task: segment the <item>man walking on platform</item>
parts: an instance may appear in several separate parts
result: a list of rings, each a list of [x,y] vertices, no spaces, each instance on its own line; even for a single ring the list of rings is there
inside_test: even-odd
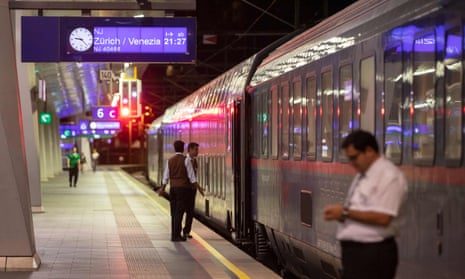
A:
[[[194,214],[195,203],[195,199],[197,188],[203,197],[203,190],[197,183],[192,185],[191,190],[190,196],[189,203],[186,210],[186,216],[185,225],[183,229],[183,236],[187,238],[192,238],[191,231]],[[192,142],[188,144],[187,151],[187,158],[191,163],[196,177],[197,179],[197,174],[198,164],[196,158],[198,156],[199,148],[199,143]]]
[[[403,212],[402,208],[407,196],[407,182],[401,171],[390,161],[379,154],[379,148],[375,137],[370,133],[361,130],[357,130],[348,135],[344,140],[342,146],[350,163],[359,172],[353,180],[348,192],[344,205],[337,204],[329,205],[324,209],[324,218],[329,221],[334,220],[339,221],[336,238],[340,241],[342,254],[342,279],[391,279],[395,277],[396,270],[398,263],[398,252],[395,238],[398,234]]]
[[[184,241],[187,239],[183,236],[181,236],[183,215],[186,210],[190,200],[191,188],[193,184],[197,184],[195,174],[190,161],[183,155],[184,149],[184,142],[179,140],[178,140],[173,143],[176,154],[166,161],[162,185],[158,191],[160,197],[164,194],[167,183],[170,182],[170,194],[169,192],[170,200],[171,222],[171,241]]]
[[[75,145],[72,150],[72,152],[67,155],[67,165],[69,172],[69,187],[73,187],[72,186],[76,187],[77,185],[78,178],[80,166],[80,162],[81,158],[78,152],[77,153],[77,148]]]

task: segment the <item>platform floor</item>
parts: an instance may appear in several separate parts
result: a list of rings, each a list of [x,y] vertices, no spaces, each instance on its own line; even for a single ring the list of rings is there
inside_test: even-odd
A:
[[[243,252],[197,221],[193,225],[193,239],[183,242],[170,242],[170,220],[167,201],[160,197],[148,187],[116,167],[103,167],[95,173],[89,171],[81,174],[76,188],[69,188],[68,183],[67,171],[42,184],[43,206],[46,212],[33,214],[36,248],[41,261],[40,270],[32,272],[0,272],[0,279],[33,278],[61,279],[72,278],[78,279],[89,278],[95,279],[112,278],[118,279],[135,278],[172,278],[176,279],[187,278],[236,278],[271,279],[279,276]]]

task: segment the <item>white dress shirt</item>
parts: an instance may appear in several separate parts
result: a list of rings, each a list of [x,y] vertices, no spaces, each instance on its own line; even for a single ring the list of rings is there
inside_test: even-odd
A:
[[[346,203],[350,209],[361,211],[370,211],[383,213],[394,217],[388,226],[381,226],[366,224],[348,218],[342,223],[338,224],[337,239],[342,240],[348,240],[360,242],[378,242],[390,237],[394,237],[398,235],[402,219],[404,214],[403,205],[406,201],[408,189],[406,180],[402,172],[389,160],[382,156],[374,162],[364,174],[357,174],[353,180],[348,192]]]

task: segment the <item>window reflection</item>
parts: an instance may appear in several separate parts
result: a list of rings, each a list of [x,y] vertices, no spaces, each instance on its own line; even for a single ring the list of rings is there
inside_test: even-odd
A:
[[[282,134],[281,143],[281,153],[283,158],[288,158],[289,156],[289,118],[290,113],[289,98],[289,85],[290,84],[286,83],[281,86],[282,108],[282,125],[281,136]]]
[[[370,104],[375,104],[375,68],[374,57],[372,56],[361,60],[360,66],[360,93],[358,105],[358,110],[360,114],[360,128],[370,132],[375,133],[375,109],[374,105],[367,105]]]
[[[333,149],[332,150],[333,142],[333,113],[334,101],[333,90],[332,73],[333,72],[329,71],[322,74],[321,88],[322,92],[322,97],[321,95],[322,103],[322,131],[321,135],[322,157],[324,159],[332,159],[332,155]]]
[[[461,159],[462,151],[462,133],[461,129],[462,125],[462,63],[461,58],[462,54],[461,37],[460,29],[457,27],[446,33],[446,41],[445,58],[444,62],[445,66],[445,120],[445,155],[446,159],[459,161]]]
[[[263,105],[260,119],[262,127],[262,131],[261,135],[262,139],[262,145],[261,143],[262,152],[261,152],[263,157],[266,158],[268,157],[268,151],[269,131],[269,111],[268,113],[269,107],[268,100],[269,100],[268,96],[266,94],[262,94],[262,105]]]
[[[293,97],[292,101],[293,105],[293,155],[294,159],[300,159],[302,150],[301,146],[302,144],[302,114],[301,110],[302,98],[301,81],[300,80],[293,82]]]
[[[413,158],[428,162],[432,162],[434,155],[434,144],[435,140],[434,129],[435,86],[435,38],[432,33],[423,37],[417,38],[414,43],[413,84],[414,99],[413,138]]]
[[[347,65],[340,68],[339,81],[339,141],[342,142],[347,135],[351,132],[353,128],[352,117],[353,117],[352,112],[353,99],[352,90],[352,65]],[[340,158],[345,158],[345,153],[343,149],[339,149],[339,153]]]
[[[273,87],[271,91],[271,126],[272,152],[272,157],[275,158],[278,156],[278,103],[278,95],[277,88]]]
[[[317,111],[316,84],[316,77],[309,77],[307,80],[307,87],[306,85],[307,93],[307,100],[306,98],[307,106],[307,156],[315,159],[316,153],[316,115]]]
[[[399,163],[401,162],[402,148],[402,92],[403,90],[402,85],[403,81],[402,70],[402,48],[400,44],[387,49],[384,54],[385,75],[384,84],[384,95],[385,129],[385,156],[394,162]]]

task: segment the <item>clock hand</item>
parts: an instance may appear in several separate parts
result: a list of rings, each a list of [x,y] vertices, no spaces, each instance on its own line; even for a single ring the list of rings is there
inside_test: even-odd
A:
[[[83,43],[87,46],[88,46],[87,42],[82,38],[78,37],[76,37],[76,39],[82,41],[82,43]]]

